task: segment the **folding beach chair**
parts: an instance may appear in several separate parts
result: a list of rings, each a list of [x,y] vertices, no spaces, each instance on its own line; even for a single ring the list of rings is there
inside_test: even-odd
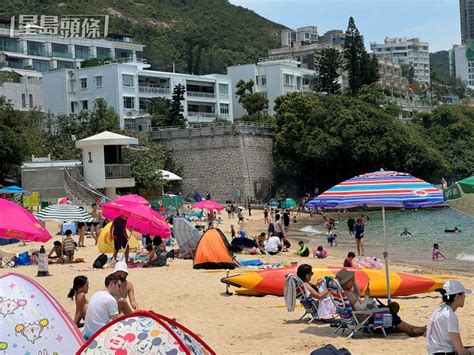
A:
[[[10,252],[3,249],[0,249],[0,268],[4,268],[15,267],[15,263],[17,255],[16,253]]]
[[[386,338],[386,333],[385,328],[391,327],[391,316],[388,308],[378,308],[361,311],[354,311],[343,289],[337,280],[332,277],[325,277],[327,287],[330,292],[332,300],[336,308],[336,312],[340,317],[340,323],[335,332],[342,330],[342,335],[348,328],[351,332],[347,338],[351,338],[360,330],[364,330],[372,331],[368,323],[371,318],[378,320],[372,328],[380,328]],[[360,315],[360,319],[356,316]]]
[[[326,318],[333,318],[333,313],[331,307],[328,311],[325,307],[324,312],[321,312],[320,304],[326,300],[320,301],[312,298],[308,289],[304,282],[296,275],[287,275],[284,290],[285,302],[289,312],[294,311],[296,300],[298,298],[305,311],[305,313],[298,319],[301,320],[308,315],[309,318],[308,323]]]

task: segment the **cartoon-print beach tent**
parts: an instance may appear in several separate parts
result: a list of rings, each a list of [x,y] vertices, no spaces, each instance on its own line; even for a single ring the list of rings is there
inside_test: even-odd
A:
[[[50,354],[66,355],[73,354],[84,343],[81,334],[67,313],[51,294],[35,281],[23,275],[14,272],[0,276],[0,354]]]
[[[149,311],[137,311],[120,317],[109,323],[100,329],[77,351],[76,355],[84,354],[111,354],[130,355],[134,354],[161,355],[174,355],[187,354],[200,355],[215,354],[215,352],[198,336],[180,324],[173,320],[159,314]]]

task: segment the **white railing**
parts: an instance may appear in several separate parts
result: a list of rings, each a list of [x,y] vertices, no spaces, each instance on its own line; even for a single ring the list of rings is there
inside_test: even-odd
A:
[[[196,97],[213,98],[215,98],[215,93],[198,92],[192,91],[187,91],[187,95],[189,96]]]
[[[197,116],[202,117],[216,117],[216,113],[200,112],[192,112],[188,111],[188,116],[197,117]]]
[[[150,87],[148,86],[139,86],[139,93],[153,94],[164,95],[170,95],[171,91],[169,88]]]

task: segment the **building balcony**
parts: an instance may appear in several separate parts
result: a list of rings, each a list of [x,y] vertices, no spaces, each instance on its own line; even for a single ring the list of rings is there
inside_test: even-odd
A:
[[[72,59],[73,58],[72,54],[71,54],[67,52],[56,51],[52,51],[51,53],[51,57],[68,58]]]
[[[105,178],[108,179],[124,179],[131,178],[131,169],[130,165],[126,164],[106,164],[105,167]]]
[[[37,56],[42,56],[42,57],[46,56],[45,51],[44,49],[38,48],[33,49],[29,48],[28,49],[27,51],[28,55]]]
[[[216,98],[215,93],[201,92],[191,91],[187,91],[186,94],[191,97],[208,98]]]
[[[210,118],[214,118],[216,117],[216,113],[204,112],[194,112],[188,111],[188,116],[191,117],[199,117]]]
[[[171,94],[171,90],[168,88],[153,87],[147,86],[139,86],[139,93],[154,95],[169,95]]]

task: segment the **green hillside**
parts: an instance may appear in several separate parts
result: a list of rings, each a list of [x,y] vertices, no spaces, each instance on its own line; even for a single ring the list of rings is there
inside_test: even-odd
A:
[[[444,51],[433,52],[435,53],[430,53],[430,65],[432,70],[436,71],[436,72],[441,80],[445,81],[449,78],[450,74],[449,69],[449,51],[442,50]]]
[[[109,32],[134,36],[134,41],[146,45],[144,56],[151,62],[153,69],[170,71],[174,62],[177,71],[197,74],[224,73],[227,66],[239,63],[251,62],[266,54],[269,48],[278,47],[280,30],[284,27],[272,22],[243,7],[231,5],[227,0],[96,0],[92,1],[82,0],[68,1],[34,0],[2,0],[0,14],[9,16],[24,14],[51,15],[89,15],[106,14],[110,15]]]

